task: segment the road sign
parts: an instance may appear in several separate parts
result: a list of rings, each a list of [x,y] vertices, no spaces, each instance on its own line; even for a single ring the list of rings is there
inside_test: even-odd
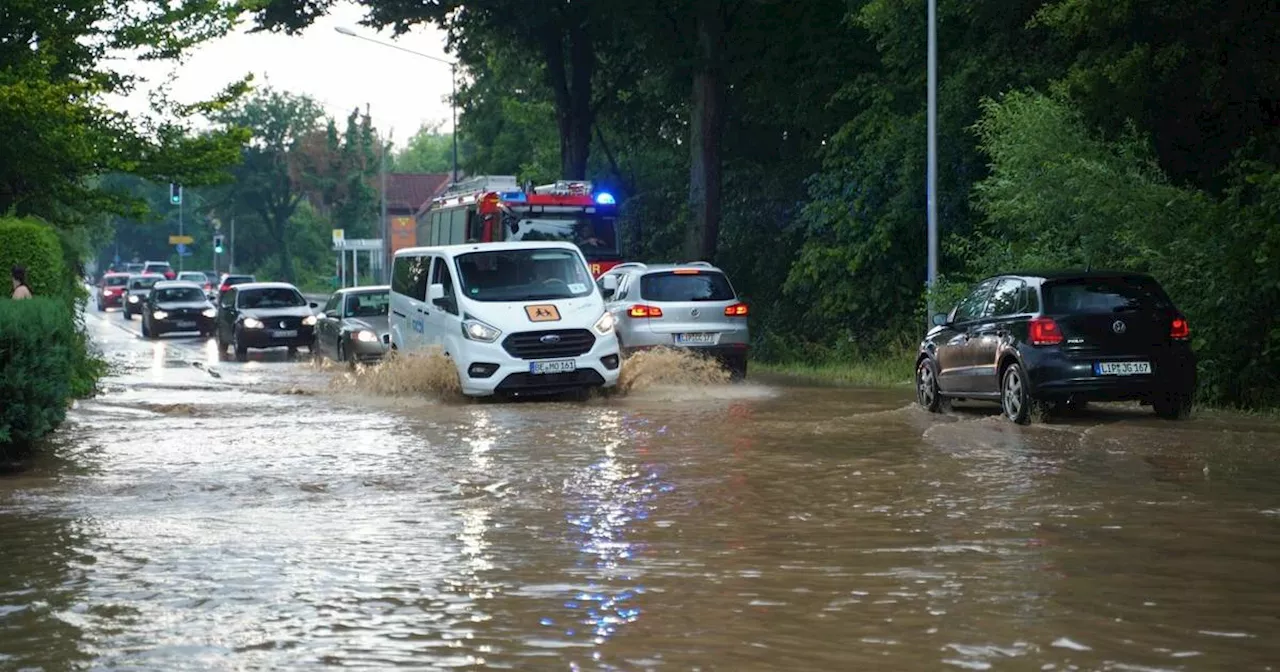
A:
[[[169,243],[173,245],[186,245],[193,244],[194,240],[193,236],[179,235],[169,235]]]
[[[345,238],[344,235],[344,229],[332,229],[332,239],[334,247],[336,248],[341,246]]]
[[[335,240],[334,247],[334,251],[343,250],[351,250],[370,251],[382,249],[382,239],[345,239],[343,240]]]
[[[185,256],[187,249],[185,244],[179,242],[176,246],[176,250],[180,256]]]

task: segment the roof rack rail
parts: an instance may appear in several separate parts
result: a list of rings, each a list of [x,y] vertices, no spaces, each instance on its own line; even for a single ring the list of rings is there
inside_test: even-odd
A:
[[[647,264],[640,262],[626,262],[615,265],[608,270],[615,270],[623,268],[647,268]]]
[[[683,262],[678,265],[689,266],[699,267],[714,268],[713,264],[709,262],[703,261],[692,261],[688,262]]]

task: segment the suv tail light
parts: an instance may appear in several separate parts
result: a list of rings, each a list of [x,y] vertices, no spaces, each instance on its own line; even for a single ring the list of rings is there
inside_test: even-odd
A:
[[[748,305],[744,303],[736,303],[725,308],[724,313],[725,316],[733,317],[742,316],[747,316],[749,312]]]
[[[219,292],[221,293],[225,293],[230,287],[230,285],[226,284],[224,284],[219,287]]]
[[[1184,318],[1179,317],[1174,319],[1171,324],[1170,337],[1174,340],[1184,341],[1189,339],[1190,335],[1189,322]]]
[[[1064,339],[1061,330],[1057,324],[1052,318],[1044,317],[1036,317],[1029,324],[1029,335],[1032,345],[1056,345],[1062,343]]]
[[[632,318],[661,318],[663,314],[661,309],[655,306],[651,306],[639,304],[631,307],[628,311],[628,316]]]

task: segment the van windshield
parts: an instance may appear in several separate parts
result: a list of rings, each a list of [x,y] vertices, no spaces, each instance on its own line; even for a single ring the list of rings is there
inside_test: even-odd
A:
[[[492,302],[565,299],[585,296],[596,290],[582,258],[576,251],[562,249],[517,249],[459,255],[456,260],[462,291],[469,299]]]

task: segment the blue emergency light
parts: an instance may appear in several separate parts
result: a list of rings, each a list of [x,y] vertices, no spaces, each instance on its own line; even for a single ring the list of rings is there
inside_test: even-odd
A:
[[[605,192],[600,192],[595,197],[595,203],[602,205],[612,205],[616,204],[615,198],[612,194]]]

